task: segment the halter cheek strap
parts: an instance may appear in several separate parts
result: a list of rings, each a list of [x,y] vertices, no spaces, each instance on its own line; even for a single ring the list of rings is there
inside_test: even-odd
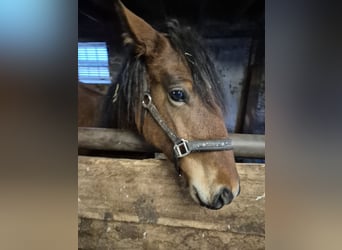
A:
[[[180,168],[179,159],[188,155],[193,152],[209,151],[213,151],[232,150],[233,148],[232,144],[232,140],[228,138],[221,139],[205,140],[195,140],[189,141],[185,139],[178,137],[167,125],[159,113],[155,105],[153,104],[151,95],[149,93],[145,93],[143,98],[142,105],[145,109],[149,111],[153,118],[166,134],[173,143],[174,144],[173,148],[174,162],[176,170],[180,176]]]

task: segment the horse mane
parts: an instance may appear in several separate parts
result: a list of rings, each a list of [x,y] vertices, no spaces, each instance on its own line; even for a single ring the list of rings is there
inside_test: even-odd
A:
[[[215,66],[210,59],[198,35],[192,31],[189,27],[182,27],[177,20],[174,19],[167,22],[165,26],[157,30],[165,34],[174,50],[176,51],[185,64],[190,70],[192,75],[195,91],[209,108],[213,108],[216,103],[224,113],[225,111],[224,98],[222,86],[215,70]],[[107,94],[103,112],[102,126],[106,127],[125,128],[135,129],[135,122],[134,107],[141,104],[142,98],[143,87],[146,80],[146,75],[145,58],[142,56],[138,57],[134,55],[132,50],[121,70],[116,81],[110,87]]]

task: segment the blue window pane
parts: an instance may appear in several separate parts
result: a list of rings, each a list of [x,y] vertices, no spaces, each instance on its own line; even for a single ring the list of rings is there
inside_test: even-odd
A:
[[[111,84],[109,69],[108,58],[108,54],[107,50],[106,43],[102,42],[78,42],[78,73],[79,81],[86,83],[97,84],[95,83],[102,84]]]

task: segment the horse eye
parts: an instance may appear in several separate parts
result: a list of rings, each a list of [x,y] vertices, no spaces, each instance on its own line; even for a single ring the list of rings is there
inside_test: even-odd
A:
[[[183,90],[179,89],[174,89],[176,90],[171,90],[169,93],[170,98],[174,101],[179,102],[185,102],[186,98],[185,92]]]

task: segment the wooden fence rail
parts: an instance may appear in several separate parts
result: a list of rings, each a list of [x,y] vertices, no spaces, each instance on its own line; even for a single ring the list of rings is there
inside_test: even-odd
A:
[[[108,150],[126,151],[143,152],[157,152],[159,151],[146,142],[140,135],[128,130],[123,130],[103,128],[96,128],[78,127],[78,144],[79,148],[87,149]],[[230,137],[233,141],[234,150],[235,156],[241,157],[264,158],[265,156],[265,135],[243,134],[230,134]]]
[[[229,205],[219,210],[210,210],[199,206],[191,198],[183,182],[183,178],[177,176],[172,165],[168,161],[151,159],[142,160],[116,159],[78,156],[78,173],[79,177],[78,186],[79,243],[79,249],[264,249],[265,245],[264,187],[265,169],[264,164],[236,164],[241,178],[241,194]]]

